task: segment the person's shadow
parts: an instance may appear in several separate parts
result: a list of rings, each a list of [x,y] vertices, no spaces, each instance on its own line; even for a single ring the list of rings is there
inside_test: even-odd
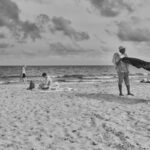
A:
[[[129,104],[133,105],[131,104],[147,103],[150,101],[145,99],[140,99],[132,97],[132,98],[126,96],[122,96],[122,97],[112,94],[95,93],[79,93],[77,94],[76,95],[76,96],[81,97],[85,97],[89,99],[95,99],[101,101],[114,102],[124,104]]]

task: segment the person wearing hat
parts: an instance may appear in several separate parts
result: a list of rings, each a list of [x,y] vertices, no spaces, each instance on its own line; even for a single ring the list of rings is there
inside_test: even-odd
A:
[[[126,63],[120,60],[123,59],[121,58],[128,57],[126,53],[125,54],[126,48],[122,46],[119,46],[119,53],[115,53],[113,57],[113,62],[115,66],[118,76],[118,81],[119,95],[122,96],[123,96],[122,89],[122,84],[124,80],[127,90],[127,95],[129,95],[133,96],[134,95],[130,92],[130,88],[129,75],[129,65]]]

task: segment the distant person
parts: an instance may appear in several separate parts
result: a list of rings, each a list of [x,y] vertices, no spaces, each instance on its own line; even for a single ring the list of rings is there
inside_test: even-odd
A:
[[[122,96],[123,96],[122,89],[122,84],[124,80],[127,90],[127,95],[129,95],[133,96],[134,95],[130,92],[130,88],[129,75],[129,65],[121,60],[122,58],[127,57],[128,57],[126,53],[126,51],[125,47],[121,46],[119,48],[119,53],[115,53],[113,57],[113,62],[115,66],[116,72],[117,70],[118,77],[118,81],[119,95]]]
[[[144,75],[144,80],[143,78],[140,82],[146,83],[150,83],[150,78],[149,80],[150,76],[149,78],[149,73],[143,73]]]
[[[22,71],[21,76],[24,83],[26,82],[26,67],[25,64],[22,68]]]
[[[39,88],[45,90],[49,89],[52,84],[52,80],[50,76],[48,75],[46,74],[48,73],[42,73],[42,77],[43,77],[42,81],[39,86]]]

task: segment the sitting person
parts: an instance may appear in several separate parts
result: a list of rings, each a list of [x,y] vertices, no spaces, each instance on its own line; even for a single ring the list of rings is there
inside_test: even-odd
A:
[[[45,90],[49,89],[52,84],[52,80],[50,76],[45,73],[43,73],[42,75],[43,79],[41,84],[40,82],[39,88]]]

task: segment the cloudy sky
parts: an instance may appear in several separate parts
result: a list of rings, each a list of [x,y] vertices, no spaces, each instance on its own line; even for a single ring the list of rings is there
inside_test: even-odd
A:
[[[111,64],[112,57],[113,53],[117,51],[119,46],[122,45],[126,47],[129,56],[136,57],[150,61],[150,17],[149,13],[150,7],[150,0],[77,0],[0,0],[0,65],[20,65],[24,64],[29,65],[107,65]]]

